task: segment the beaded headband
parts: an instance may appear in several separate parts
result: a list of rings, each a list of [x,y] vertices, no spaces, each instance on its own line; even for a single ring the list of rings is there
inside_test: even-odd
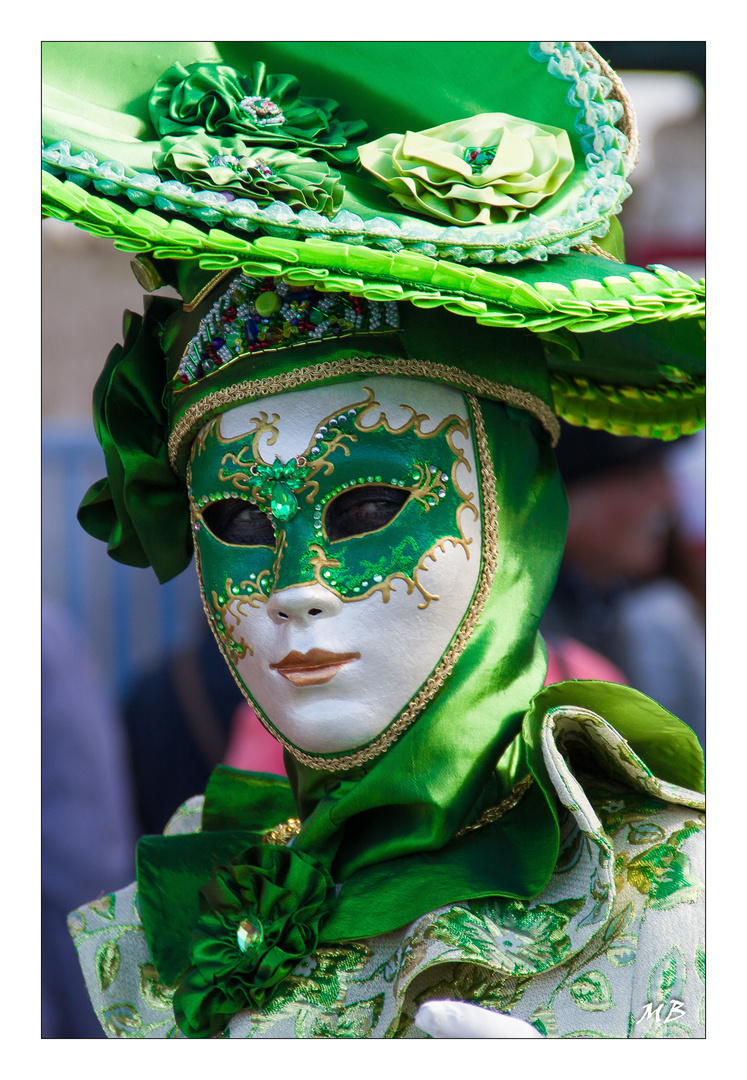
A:
[[[396,301],[381,303],[345,293],[324,293],[310,286],[295,286],[273,278],[256,279],[241,273],[202,318],[197,332],[186,347],[174,378],[174,392],[178,393],[246,354],[258,351],[296,347],[361,333],[394,332],[400,329]]]

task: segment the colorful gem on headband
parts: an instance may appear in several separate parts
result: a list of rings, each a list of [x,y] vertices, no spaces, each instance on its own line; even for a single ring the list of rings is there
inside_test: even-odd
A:
[[[267,97],[257,96],[250,96],[240,100],[239,105],[254,121],[259,126],[281,125],[285,123],[285,118],[280,108]]]
[[[291,286],[274,278],[256,279],[241,274],[203,317],[197,333],[190,342],[180,362],[175,378],[177,391],[206,377],[240,356],[260,350],[307,345],[321,340],[363,333],[396,331],[399,327],[396,301],[381,303],[343,293],[323,293],[310,286]]]
[[[469,147],[465,148],[463,156],[465,162],[470,165],[473,175],[481,174],[493,161],[498,148],[496,145],[492,147]]]

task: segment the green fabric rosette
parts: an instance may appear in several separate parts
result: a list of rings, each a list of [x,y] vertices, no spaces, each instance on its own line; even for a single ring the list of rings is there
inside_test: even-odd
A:
[[[390,189],[390,198],[407,209],[455,225],[489,225],[511,223],[519,216],[536,210],[540,204],[558,191],[573,171],[574,159],[567,131],[500,113],[487,113],[420,131],[388,135],[358,148],[361,164]]]
[[[189,522],[189,506],[185,486],[170,467],[167,449],[168,417],[164,402],[164,367],[156,359],[161,353],[160,338],[168,318],[182,311],[181,301],[168,298],[151,298],[146,304],[144,318],[128,311],[125,315],[125,344],[113,347],[94,391],[94,419],[97,437],[104,451],[107,477],[90,487],[78,509],[78,521],[91,535],[107,543],[109,555],[117,561],[133,566],[152,567],[162,584],[181,572],[190,562],[193,548]]]
[[[160,137],[205,133],[214,136],[240,136],[246,145],[291,147],[303,155],[313,152],[331,161],[348,166],[358,161],[355,146],[366,135],[367,125],[362,121],[340,121],[334,117],[339,102],[325,98],[306,98],[299,96],[299,79],[289,74],[268,75],[265,64],[259,61],[252,64],[246,75],[225,64],[216,63],[174,64],[158,79],[151,92],[148,104],[151,121]]]
[[[160,149],[154,156],[154,166],[161,175],[167,175],[199,189],[210,189],[226,193],[236,198],[251,198],[261,207],[278,200],[297,210],[309,209],[322,214],[332,214],[339,208],[343,197],[340,175],[326,164],[282,148],[249,146],[242,138],[217,139],[204,135],[188,136],[170,136],[161,140]]]
[[[181,1031],[189,1037],[207,1037],[217,1034],[237,1011],[249,1006],[261,1010],[272,998],[278,985],[290,975],[299,962],[314,953],[318,943],[320,925],[331,909],[335,886],[327,870],[312,857],[281,846],[256,845],[214,871],[212,880],[199,890],[200,917],[194,929],[189,952],[191,965],[182,977],[173,997],[175,1015]]]

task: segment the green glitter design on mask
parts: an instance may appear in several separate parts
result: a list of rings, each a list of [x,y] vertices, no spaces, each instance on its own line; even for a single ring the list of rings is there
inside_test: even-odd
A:
[[[466,422],[455,416],[442,423],[437,433],[418,434],[418,418],[414,412],[409,426],[392,432],[384,421],[363,429],[361,419],[374,408],[380,408],[369,391],[369,398],[321,423],[306,453],[283,464],[277,457],[272,466],[251,456],[253,431],[231,441],[220,438],[211,430],[193,464],[193,484],[202,489],[214,488],[216,472],[228,496],[244,492],[276,521],[276,537],[284,539],[282,558],[277,558],[265,584],[269,592],[317,581],[345,600],[359,599],[378,589],[387,600],[392,579],[404,579],[409,593],[417,586],[427,605],[433,597],[417,578],[428,556],[448,543],[467,547],[459,527],[459,515],[466,501],[451,479],[451,471],[460,454],[447,441],[451,432],[461,429],[466,435]],[[333,542],[327,539],[324,524],[327,507],[337,496],[363,484],[393,486],[411,494],[387,525],[375,531]],[[246,569],[260,559],[266,568],[271,548],[222,544],[206,530],[199,531],[205,583],[228,576],[247,578]],[[223,468],[228,460],[240,467],[232,473]],[[273,496],[282,513],[274,514]],[[216,468],[216,454],[221,453],[220,468]]]

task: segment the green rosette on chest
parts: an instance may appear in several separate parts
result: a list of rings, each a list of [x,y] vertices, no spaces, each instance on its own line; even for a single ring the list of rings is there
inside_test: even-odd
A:
[[[298,964],[316,950],[320,926],[332,906],[335,886],[325,866],[306,854],[298,854],[285,847],[260,845],[251,847],[225,865],[216,868],[210,881],[199,889],[200,916],[193,930],[189,950],[190,965],[180,980],[174,996],[174,1012],[181,1031],[189,1037],[204,1037],[218,1034],[231,1017],[246,1006],[261,1010],[274,996],[279,985],[290,975]]]

